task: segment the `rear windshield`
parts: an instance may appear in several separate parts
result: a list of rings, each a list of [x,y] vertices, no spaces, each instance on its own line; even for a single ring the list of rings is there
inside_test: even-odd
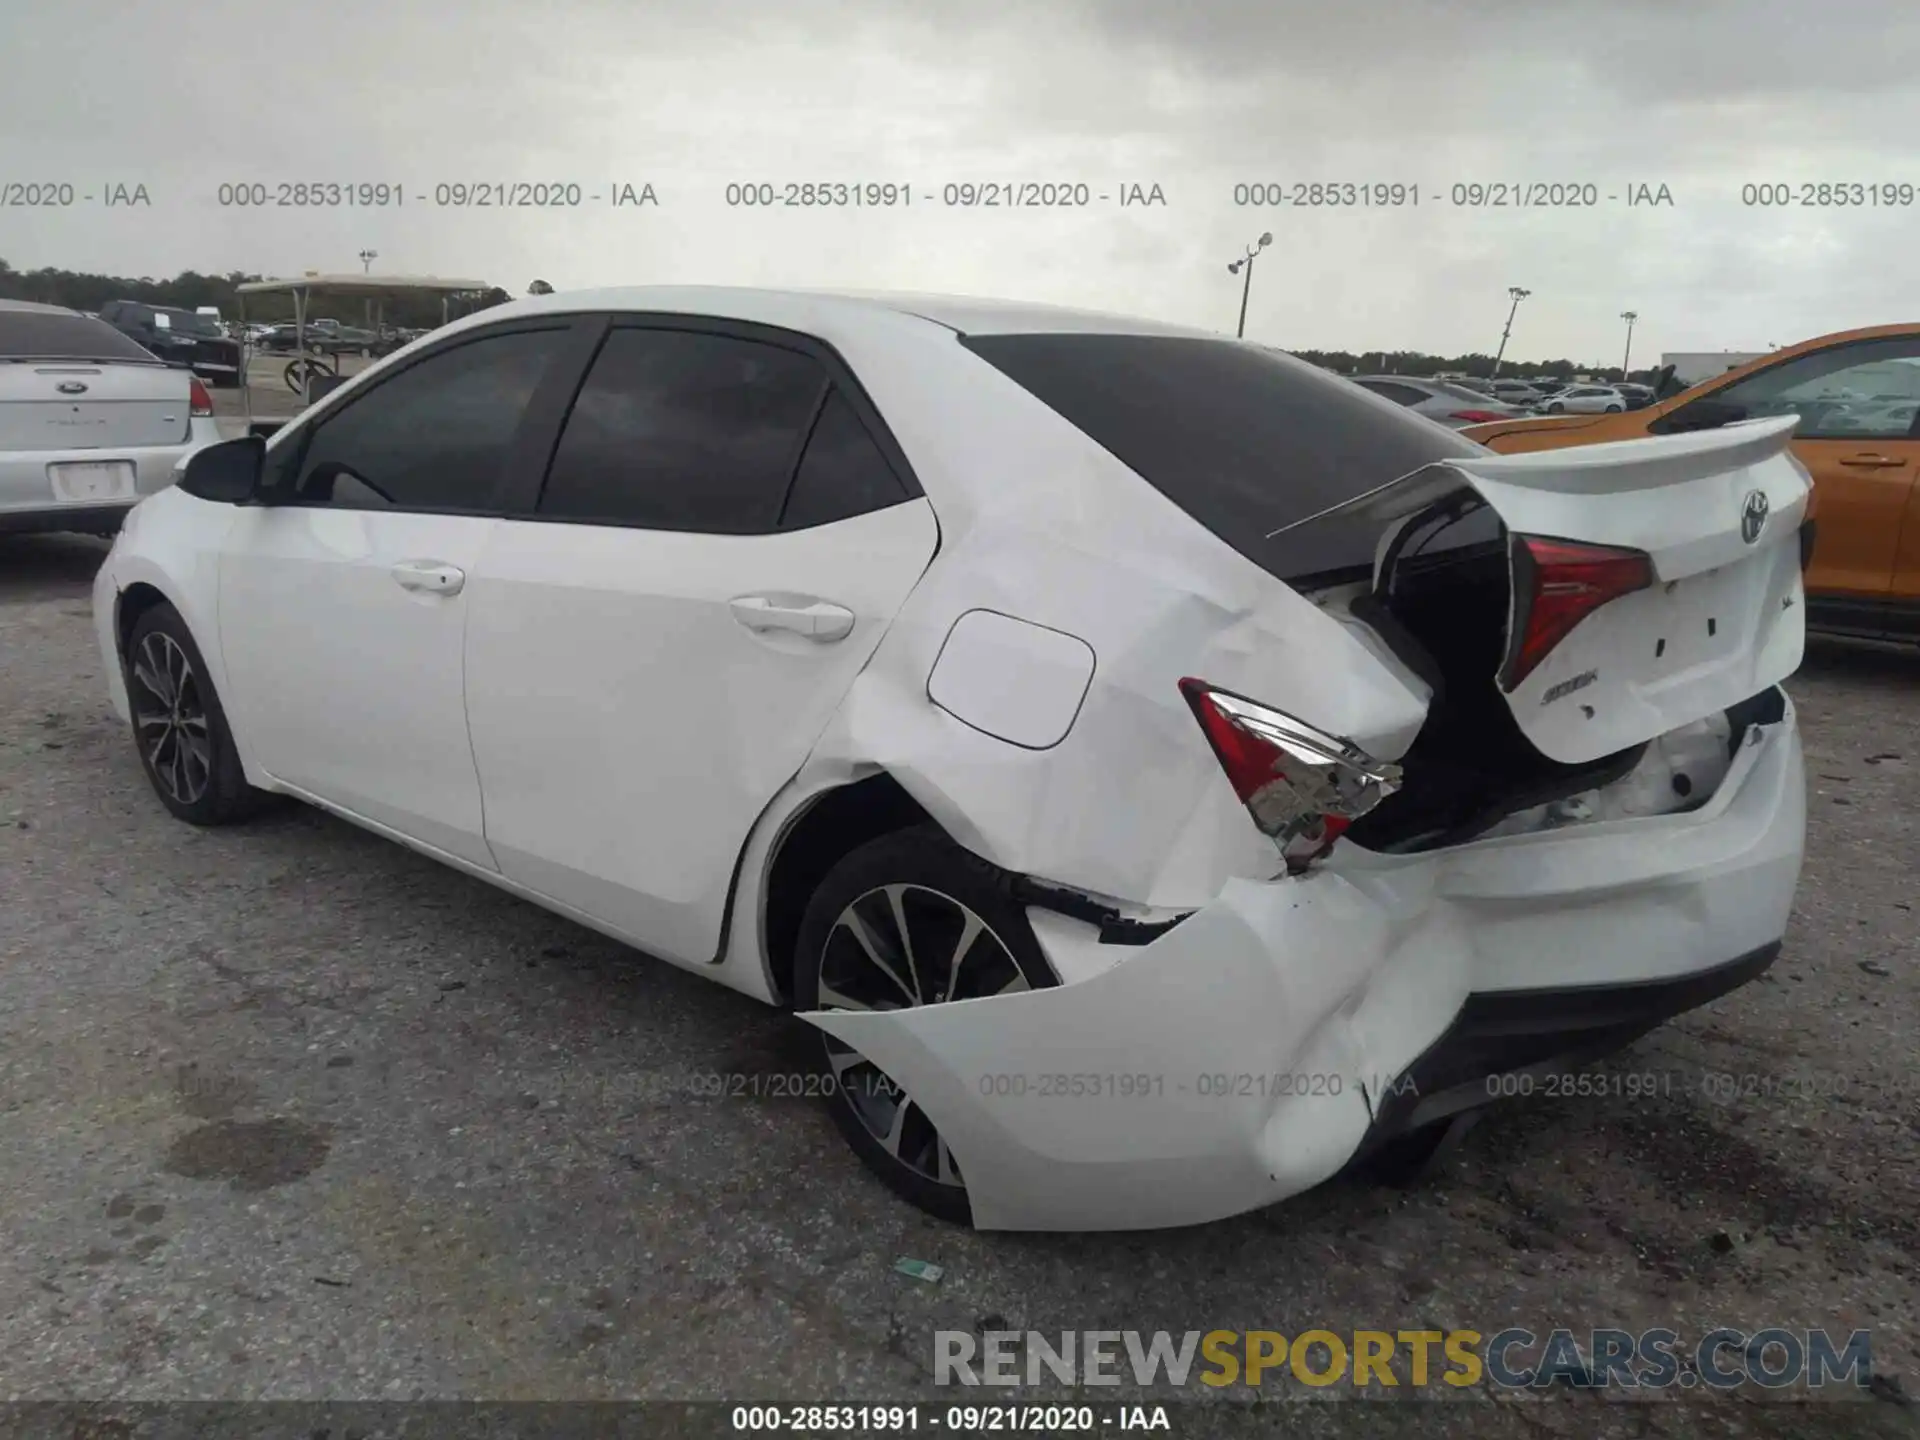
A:
[[[105,322],[73,313],[22,311],[0,308],[0,360],[21,359],[70,359],[140,361],[155,363],[155,356]]]
[[[1485,453],[1476,444],[1313,365],[1260,346],[1201,338],[1071,333],[970,336],[961,342],[1076,426],[1239,553],[1281,579],[1298,580],[1370,568],[1379,525],[1340,515],[1268,541],[1269,533],[1440,461]]]

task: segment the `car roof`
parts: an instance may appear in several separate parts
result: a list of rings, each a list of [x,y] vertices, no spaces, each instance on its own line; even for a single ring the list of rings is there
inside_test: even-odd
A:
[[[1173,336],[1217,340],[1230,338],[1216,332],[1112,313],[1041,303],[974,296],[878,291],[786,289],[708,286],[634,286],[560,292],[527,298],[482,310],[453,323],[460,327],[525,315],[587,311],[674,313],[757,322],[793,328],[820,326],[836,328],[886,323],[904,316],[965,335],[1087,333]]]
[[[23,313],[71,315],[79,316],[82,312],[66,307],[27,301],[0,298],[0,311]]]

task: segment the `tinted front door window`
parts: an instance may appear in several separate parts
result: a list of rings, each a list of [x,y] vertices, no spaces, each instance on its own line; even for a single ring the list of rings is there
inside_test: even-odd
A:
[[[491,334],[435,354],[406,369],[318,423],[301,456],[294,503],[444,512],[482,512],[496,506],[508,450],[535,392],[564,340],[565,328]]]

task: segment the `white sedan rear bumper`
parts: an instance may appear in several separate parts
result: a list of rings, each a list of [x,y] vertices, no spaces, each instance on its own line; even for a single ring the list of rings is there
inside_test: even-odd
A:
[[[1370,1142],[1491,1098],[1488,1074],[1581,1062],[1759,973],[1783,936],[1803,856],[1805,771],[1792,706],[1778,723],[1753,730],[1713,800],[1696,812],[1513,836],[1423,855],[1379,856],[1343,845],[1326,869],[1299,879],[1230,883],[1215,901],[1144,947],[1096,947],[1123,957],[1085,979],[1050,989],[903,1012],[812,1012],[802,1017],[862,1051],[922,1105],[958,1158],[980,1229],[1132,1229],[1205,1222],[1275,1202],[1330,1178]],[[1088,975],[1092,929],[1040,927],[1064,974]]]

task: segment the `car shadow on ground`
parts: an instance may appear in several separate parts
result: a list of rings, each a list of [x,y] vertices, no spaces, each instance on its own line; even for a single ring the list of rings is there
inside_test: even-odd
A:
[[[1920,645],[1813,634],[1808,637],[1804,660],[1797,675],[1810,678],[1857,681],[1892,686],[1920,686]]]
[[[48,599],[50,591],[64,597],[67,593],[84,598],[90,594],[92,581],[112,542],[87,535],[61,534],[0,535],[0,603]]]

